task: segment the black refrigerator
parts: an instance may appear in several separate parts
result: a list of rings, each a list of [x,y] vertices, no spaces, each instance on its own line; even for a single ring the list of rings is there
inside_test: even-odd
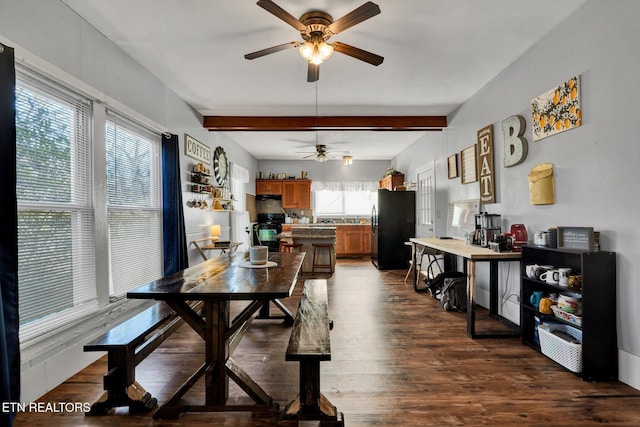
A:
[[[378,193],[377,203],[373,205],[371,223],[371,238],[372,262],[379,270],[402,269],[408,268],[411,255],[411,247],[405,244],[411,237],[415,237],[415,191],[392,191],[380,189]]]

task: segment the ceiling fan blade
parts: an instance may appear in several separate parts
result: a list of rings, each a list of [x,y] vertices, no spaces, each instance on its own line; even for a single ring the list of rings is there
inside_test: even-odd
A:
[[[361,49],[352,46],[344,43],[338,42],[333,43],[334,50],[341,53],[363,61],[376,66],[381,65],[384,59],[383,57]]]
[[[318,80],[319,78],[319,65],[314,64],[310,62],[308,64],[308,76],[307,81],[310,82],[314,82]]]
[[[296,18],[270,0],[259,0],[256,4],[279,18],[299,31],[306,31],[306,26]]]
[[[305,159],[317,156],[317,153],[313,153],[313,154],[307,156],[301,157],[304,159]]]
[[[245,59],[251,60],[270,54],[274,53],[291,48],[297,47],[302,43],[295,41],[293,42],[287,43],[279,45],[264,49],[244,55]]]
[[[378,14],[381,12],[379,6],[373,2],[369,1],[351,12],[335,21],[327,27],[333,34],[337,34]]]

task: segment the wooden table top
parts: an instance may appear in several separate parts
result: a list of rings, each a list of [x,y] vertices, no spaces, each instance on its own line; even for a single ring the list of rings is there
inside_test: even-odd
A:
[[[295,286],[305,255],[304,253],[269,253],[269,260],[275,262],[276,266],[268,268],[245,268],[240,265],[248,261],[248,254],[243,252],[233,254],[229,256],[219,256],[206,261],[169,276],[167,276],[131,290],[127,294],[127,298],[144,299],[173,300],[250,300],[284,298],[291,295]]]
[[[467,245],[464,241],[457,239],[441,239],[436,237],[428,238],[417,238],[413,237],[410,241],[419,245],[426,246],[444,252],[449,253],[469,259],[476,260],[511,259],[518,260],[521,256],[520,252],[495,252],[489,249],[474,245]]]

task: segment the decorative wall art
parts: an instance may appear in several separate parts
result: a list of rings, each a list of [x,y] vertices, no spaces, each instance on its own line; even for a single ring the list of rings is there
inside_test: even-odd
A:
[[[553,165],[549,163],[542,163],[532,168],[528,177],[529,185],[530,201],[531,205],[547,205],[555,203],[554,177],[553,172]]]
[[[470,183],[477,181],[477,173],[476,150],[476,144],[475,144],[461,151],[460,157],[461,161],[461,181],[463,184]]]
[[[532,124],[533,140],[536,141],[566,130],[581,126],[582,122],[582,111],[580,103],[580,76],[575,76],[564,83],[540,95],[532,100]]]
[[[457,153],[448,157],[448,178],[451,179],[456,178],[459,176],[458,169],[458,157]]]
[[[504,166],[505,168],[514,166],[521,163],[526,159],[528,152],[528,141],[523,137],[526,127],[526,122],[524,117],[520,115],[513,115],[502,121],[502,127],[504,138]]]
[[[480,193],[480,201],[485,204],[496,202],[495,193],[494,164],[493,129],[493,126],[489,125],[477,131],[478,160]]]
[[[185,147],[185,154],[188,156],[198,160],[208,165],[211,164],[211,150],[208,146],[204,144],[187,134],[186,133],[184,137]]]

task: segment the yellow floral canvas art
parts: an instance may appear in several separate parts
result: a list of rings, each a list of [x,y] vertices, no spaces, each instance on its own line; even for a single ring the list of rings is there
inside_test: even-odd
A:
[[[580,103],[580,80],[579,76],[575,76],[564,83],[534,98],[531,105],[532,113],[532,124],[533,140],[536,141],[566,130],[581,126],[582,122],[582,111]]]

